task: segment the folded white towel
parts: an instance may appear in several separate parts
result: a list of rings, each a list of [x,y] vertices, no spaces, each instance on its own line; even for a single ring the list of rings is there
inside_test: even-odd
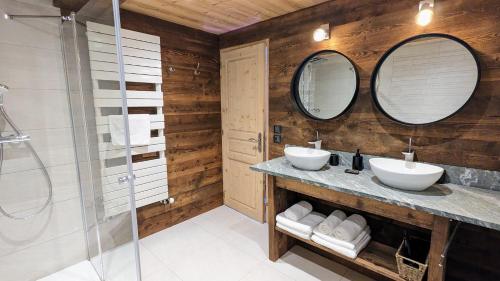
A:
[[[330,214],[325,220],[318,225],[319,231],[324,234],[328,235],[332,235],[333,233],[334,228],[340,224],[340,223],[346,219],[346,215],[343,211],[339,210],[336,210]]]
[[[366,235],[360,242],[356,247],[355,249],[349,249],[327,241],[315,234],[311,235],[311,240],[321,245],[339,253],[350,258],[355,259],[361,250],[363,250],[368,244],[371,238],[370,235]]]
[[[295,229],[293,229],[289,227],[278,222],[277,222],[276,226],[278,227],[303,239],[310,240],[311,237],[311,233],[304,233]]]
[[[309,202],[305,201],[300,201],[292,206],[285,211],[286,218],[287,217],[292,220],[297,221],[301,219],[307,215],[308,214],[312,212],[313,208],[311,204]]]
[[[341,240],[346,241],[351,241],[355,239],[361,232],[367,224],[365,219],[361,216],[357,214],[353,214],[337,226],[333,231],[333,236]]]
[[[338,239],[333,236],[326,234],[322,233],[318,225],[313,231],[313,233],[322,239],[330,243],[339,245],[348,249],[355,249],[356,247],[360,242],[362,240],[368,235],[371,233],[371,229],[367,225],[363,230],[354,240],[349,242]]]
[[[278,214],[276,217],[277,222],[289,228],[296,230],[305,234],[311,235],[314,228],[325,219],[325,215],[316,212],[312,212],[303,218],[298,221],[291,220],[282,213]]]
[[[150,143],[151,126],[150,115],[148,114],[134,114],[128,116],[129,123],[130,143],[132,146],[145,145],[149,145]],[[113,145],[120,146],[125,146],[125,132],[123,116],[121,115],[108,115],[109,124],[109,128],[111,136],[111,141]]]

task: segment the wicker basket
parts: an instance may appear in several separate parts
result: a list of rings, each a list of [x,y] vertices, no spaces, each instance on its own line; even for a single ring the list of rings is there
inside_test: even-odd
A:
[[[401,255],[402,248],[404,243],[404,240],[400,246],[395,256],[396,256],[397,265],[400,277],[406,280],[411,281],[421,281],[423,278],[428,266],[428,261],[429,257],[428,254],[424,265],[421,263],[408,258]]]

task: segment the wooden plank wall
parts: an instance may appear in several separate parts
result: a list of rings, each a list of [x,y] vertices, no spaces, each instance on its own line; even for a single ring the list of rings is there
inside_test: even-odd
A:
[[[222,187],[221,133],[219,58],[219,45],[218,36],[138,14],[121,10],[122,28],[161,36],[162,68],[164,100],[164,111],[166,126],[167,158],[169,194],[177,200],[173,205],[165,206],[159,203],[138,209],[139,235],[144,237],[223,204]],[[200,76],[194,76],[194,67],[200,62]],[[170,74],[167,69],[172,64],[176,71]],[[140,90],[141,85],[127,85]]]
[[[407,145],[409,136],[413,136],[418,160],[495,170],[500,170],[500,71],[500,0],[441,0],[437,2],[434,20],[427,28],[414,24],[419,1],[411,0],[390,1],[386,0],[336,0],[221,35],[221,48],[268,38],[270,42],[269,58],[270,64],[270,126],[278,124],[283,126],[283,141],[282,145],[270,144],[272,157],[281,155],[285,143],[303,145],[315,136],[314,130],[318,129],[325,148],[352,151],[359,147],[363,153],[390,156],[400,158]],[[429,126],[416,128],[398,124],[383,116],[375,107],[371,97],[369,85],[371,73],[380,57],[392,46],[410,36],[430,32],[448,33],[464,40],[476,50],[482,65],[482,81],[474,98],[460,113],[445,121]],[[344,53],[354,61],[360,72],[360,94],[351,111],[337,120],[324,122],[307,120],[293,108],[289,95],[290,82],[295,69],[307,55],[322,49],[333,49]],[[328,22],[333,26],[330,40],[319,43],[312,41],[312,33],[319,25]]]
[[[351,151],[360,148],[362,152],[400,158],[410,136],[414,137],[418,160],[494,170],[500,170],[500,23],[500,0],[437,0],[434,21],[425,29],[414,24],[418,1],[410,0],[336,0],[221,35],[220,44],[222,48],[269,38],[270,42],[269,58],[270,66],[270,127],[275,124],[283,125],[283,141],[282,145],[270,144],[271,157],[282,156],[284,143],[303,145],[314,136],[314,130],[318,129],[325,148]],[[447,120],[430,126],[414,128],[397,124],[382,115],[375,107],[371,98],[369,85],[371,73],[376,63],[386,50],[405,38],[419,34],[432,32],[447,33],[463,39],[475,49],[480,58],[482,79],[476,94],[469,104],[458,114]],[[344,53],[354,61],[360,72],[360,91],[358,99],[349,113],[337,120],[322,122],[308,120],[293,108],[290,98],[290,81],[295,70],[303,59],[309,54],[322,49],[333,49]],[[459,230],[449,253],[447,280],[500,280],[499,259],[500,232],[492,231],[466,224]],[[320,43],[312,42],[312,31],[326,21],[333,26],[330,40]]]

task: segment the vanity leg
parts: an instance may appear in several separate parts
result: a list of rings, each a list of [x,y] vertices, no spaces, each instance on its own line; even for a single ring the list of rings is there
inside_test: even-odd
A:
[[[272,262],[277,260],[290,249],[294,242],[294,239],[282,233],[275,230],[276,220],[276,215],[284,211],[288,207],[287,196],[287,191],[276,187],[275,184],[275,176],[268,176],[268,216],[269,238],[269,258]]]
[[[445,280],[445,259],[442,263],[442,266],[440,266],[441,260],[441,255],[448,241],[450,224],[450,220],[446,218],[438,216],[434,216],[433,230],[431,236],[431,241],[429,257],[428,278],[428,281],[441,281]]]

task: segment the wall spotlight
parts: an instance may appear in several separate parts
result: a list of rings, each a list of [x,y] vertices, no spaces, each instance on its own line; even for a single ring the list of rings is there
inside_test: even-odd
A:
[[[429,24],[432,20],[434,7],[434,0],[423,0],[419,2],[419,11],[416,17],[416,20],[417,24],[421,26],[425,26]]]
[[[330,38],[330,26],[327,22],[327,24],[323,24],[318,28],[314,31],[313,36],[314,41],[318,42],[322,41],[327,40]]]

